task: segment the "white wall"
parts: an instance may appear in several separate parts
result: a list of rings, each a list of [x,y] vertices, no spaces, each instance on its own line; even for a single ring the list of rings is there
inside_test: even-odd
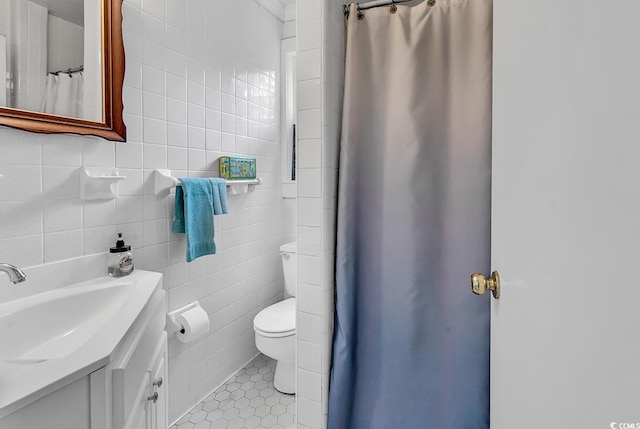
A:
[[[48,19],[48,29],[47,72],[54,72],[78,67],[84,64],[84,30],[81,26],[49,14]]]
[[[11,0],[11,21],[16,24],[12,25],[9,49],[11,53],[11,75],[13,82],[12,106],[17,108],[35,111],[39,111],[46,82],[47,54],[47,22],[48,10],[44,7],[27,0]]]
[[[296,101],[295,96],[296,92],[295,59],[297,48],[295,33],[289,32],[289,37],[282,40],[281,67],[282,74],[281,85],[281,103],[282,129],[281,169],[283,201],[282,224],[283,239],[288,242],[296,240],[297,234],[297,182],[291,180],[291,168],[293,161],[292,143],[293,139],[293,126],[296,122]],[[284,21],[286,31],[286,24],[291,23],[295,24],[295,20]],[[295,5],[291,5],[285,9],[289,12],[293,6],[295,13]]]
[[[7,39],[4,35],[0,34],[0,106],[5,107],[7,106],[7,48],[6,50],[7,43]]]
[[[280,190],[279,75],[282,23],[251,0],[125,0],[123,7],[125,48],[127,61],[124,97],[128,142],[118,144],[91,137],[34,134],[0,127],[0,213],[0,261],[26,266],[108,250],[120,230],[133,248],[136,267],[163,272],[171,310],[198,298],[211,317],[211,334],[189,346],[170,339],[170,419],[179,417],[256,354],[252,318],[262,307],[282,298],[283,285],[279,247],[282,242],[280,219],[282,203]],[[178,176],[202,176],[215,174],[217,158],[225,153],[257,157],[258,172],[265,182],[250,194],[230,196],[230,214],[216,217],[216,239],[219,254],[185,263],[185,237],[168,233],[173,198],[161,199],[152,194],[151,174],[154,168],[170,168]],[[79,200],[80,166],[117,168],[128,178],[119,184],[119,198],[109,201],[84,201]],[[13,287],[4,276],[0,277],[0,300],[3,288]],[[28,281],[19,287],[30,287]]]
[[[334,303],[335,214],[337,194],[338,144],[340,136],[344,69],[344,21],[341,1],[327,0],[299,0],[297,4],[298,76],[299,173],[298,178],[298,328],[298,427],[315,429],[326,427],[328,390],[332,340]]]
[[[10,32],[11,3],[8,1],[0,2],[0,34],[5,36],[9,36]]]
[[[292,3],[285,7],[283,29],[283,39],[291,38],[296,36],[296,3]]]
[[[4,36],[0,43],[0,51],[1,49],[0,55],[0,106],[8,106],[8,75],[9,59],[8,55],[10,30],[9,22],[10,14],[10,2],[0,2],[0,36]]]
[[[100,10],[98,3],[90,0],[84,0],[84,22],[83,37],[84,43],[82,64],[84,67],[83,77],[84,82],[83,103],[83,117],[90,120],[101,121],[103,117],[102,101],[103,97],[103,90],[101,78],[102,52]]]

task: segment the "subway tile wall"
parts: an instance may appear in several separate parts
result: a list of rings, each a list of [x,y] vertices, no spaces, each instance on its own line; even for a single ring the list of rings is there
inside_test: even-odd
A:
[[[298,268],[297,349],[298,423],[300,428],[309,429],[326,428],[334,310],[334,272],[338,159],[344,79],[344,20],[341,1],[329,0],[299,0],[297,4],[298,42],[298,88],[299,158],[298,207]]]
[[[11,96],[14,104],[20,108],[28,110],[40,107],[41,95],[44,91],[46,81],[47,63],[47,20],[48,12],[47,8],[39,4],[25,0],[15,1],[11,7],[11,17],[16,23],[13,34],[6,34],[9,44],[15,48],[16,55],[11,56],[9,61],[10,73],[14,73],[19,77],[14,80],[13,90]]]
[[[290,181],[291,168],[290,165],[290,152],[289,152],[293,134],[292,135],[291,125],[288,121],[287,115],[294,106],[283,106],[287,101],[283,101],[282,116],[283,168],[283,197],[282,230],[284,240],[288,243],[297,239],[297,183]],[[289,99],[287,92],[289,83],[288,80],[293,78],[293,76],[285,76],[288,72],[286,69],[287,65],[285,57],[292,51],[296,50],[297,41],[296,36],[296,2],[290,3],[285,7],[283,29],[283,60],[281,66],[283,67],[282,74],[282,100]]]
[[[71,67],[78,67],[84,64],[84,44],[83,27],[61,18],[49,15],[48,20],[47,49],[44,54],[47,58],[47,71],[51,71],[64,70]]]
[[[104,251],[114,244],[116,232],[123,232],[127,242],[133,246],[136,267],[163,272],[171,310],[198,299],[210,316],[211,332],[203,339],[187,346],[170,339],[170,420],[178,418],[256,355],[252,318],[262,308],[282,298],[283,288],[280,255],[282,202],[280,184],[280,48],[283,24],[253,0],[125,0],[123,7],[126,71],[124,98],[128,143],[115,143],[92,137],[36,134],[0,127],[0,220],[0,261],[29,266]],[[173,197],[159,198],[153,194],[151,176],[155,168],[170,168],[176,176],[209,176],[217,170],[217,158],[224,154],[256,157],[263,182],[253,193],[229,196],[230,214],[215,218],[218,253],[186,264],[184,236],[169,233]],[[119,184],[119,197],[113,200],[87,201],[80,200],[80,167],[115,167],[128,178]],[[0,291],[10,285],[0,278]]]

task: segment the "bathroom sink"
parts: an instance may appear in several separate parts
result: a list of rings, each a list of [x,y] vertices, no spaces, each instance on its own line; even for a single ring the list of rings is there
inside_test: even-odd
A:
[[[69,355],[94,336],[99,329],[112,318],[127,301],[134,289],[128,281],[96,280],[90,285],[58,289],[2,304],[0,304],[0,336],[2,343],[0,350],[0,361],[13,363],[34,364],[53,359],[59,359]]]
[[[147,323],[148,308],[156,308],[166,298],[162,285],[162,274],[137,269],[127,277],[113,278],[105,275],[108,253],[102,253],[25,268],[27,280],[19,285],[0,285],[0,375],[0,420],[19,409],[109,364],[131,338],[126,335],[136,324]]]

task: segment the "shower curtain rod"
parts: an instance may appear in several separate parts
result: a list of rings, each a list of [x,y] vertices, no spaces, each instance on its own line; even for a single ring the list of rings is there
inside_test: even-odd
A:
[[[70,68],[66,70],[59,70],[55,72],[51,72],[48,74],[52,74],[57,75],[60,73],[65,73],[70,74],[84,71],[84,67],[82,66],[74,68]]]
[[[407,2],[412,0],[375,0],[362,3],[356,3],[358,10],[363,10],[383,6],[402,3]],[[344,15],[347,16],[349,15],[349,5],[344,5],[343,7]]]

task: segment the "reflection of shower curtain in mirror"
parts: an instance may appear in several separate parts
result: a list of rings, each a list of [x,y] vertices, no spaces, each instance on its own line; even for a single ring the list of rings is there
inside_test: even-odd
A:
[[[83,77],[81,73],[60,73],[57,75],[50,73],[47,77],[45,92],[41,108],[42,112],[63,116],[81,118],[83,117],[83,105],[84,83]]]

